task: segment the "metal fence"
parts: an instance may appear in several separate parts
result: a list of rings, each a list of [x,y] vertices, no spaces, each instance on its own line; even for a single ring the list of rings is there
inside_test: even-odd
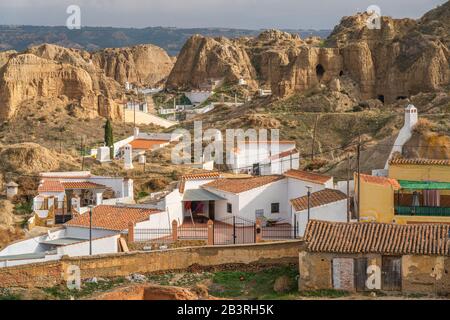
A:
[[[272,226],[265,226],[261,227],[261,236],[262,240],[285,240],[294,239],[298,238],[298,229],[290,225],[274,225]]]
[[[178,237],[178,239],[183,240],[207,240],[208,238],[208,230],[207,226],[202,226],[198,227],[194,226],[180,226],[177,231]]]
[[[173,242],[172,230],[170,229],[135,229],[134,232],[134,241],[137,242],[144,242],[165,243],[169,243]]]

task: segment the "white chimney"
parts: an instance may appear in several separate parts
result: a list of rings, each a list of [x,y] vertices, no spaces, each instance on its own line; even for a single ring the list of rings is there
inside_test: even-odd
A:
[[[418,116],[417,109],[414,105],[411,104],[406,107],[405,112],[404,126],[407,128],[411,129],[417,124],[418,120]]]
[[[124,168],[125,170],[129,170],[134,168],[132,161],[132,146],[129,144],[128,144],[124,146]]]
[[[134,130],[134,138],[137,139],[140,133],[140,131],[138,127],[135,127]]]

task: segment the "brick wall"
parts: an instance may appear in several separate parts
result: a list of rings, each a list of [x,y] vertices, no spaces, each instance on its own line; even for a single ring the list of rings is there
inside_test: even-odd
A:
[[[41,263],[0,269],[0,287],[50,287],[62,282],[67,278],[66,271],[69,265],[75,265],[80,268],[82,280],[94,277],[113,277],[124,276],[134,273],[146,273],[162,271],[186,269],[193,265],[202,267],[218,266],[228,264],[248,264],[252,263],[273,264],[298,263],[298,256],[302,241],[288,241],[286,242],[269,243],[229,246],[214,246],[172,249],[165,251],[143,252],[123,253],[90,257],[64,258],[60,261],[49,263]]]

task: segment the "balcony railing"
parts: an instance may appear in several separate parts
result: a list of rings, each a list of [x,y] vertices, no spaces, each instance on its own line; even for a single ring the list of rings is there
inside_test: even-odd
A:
[[[450,208],[448,207],[436,207],[416,206],[396,206],[395,209],[395,214],[397,215],[408,216],[446,216],[450,217]]]

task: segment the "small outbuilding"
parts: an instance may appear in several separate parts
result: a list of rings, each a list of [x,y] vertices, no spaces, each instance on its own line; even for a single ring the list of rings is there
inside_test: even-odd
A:
[[[444,296],[450,294],[449,225],[441,224],[414,224],[406,225],[379,223],[341,223],[311,220],[308,224],[305,234],[306,248],[300,252],[299,263],[299,290],[303,291],[325,289],[343,290],[353,292],[375,291],[428,294]]]
[[[11,199],[18,194],[18,190],[19,186],[18,184],[12,181],[10,181],[10,182],[6,184],[6,191],[7,199]]]

